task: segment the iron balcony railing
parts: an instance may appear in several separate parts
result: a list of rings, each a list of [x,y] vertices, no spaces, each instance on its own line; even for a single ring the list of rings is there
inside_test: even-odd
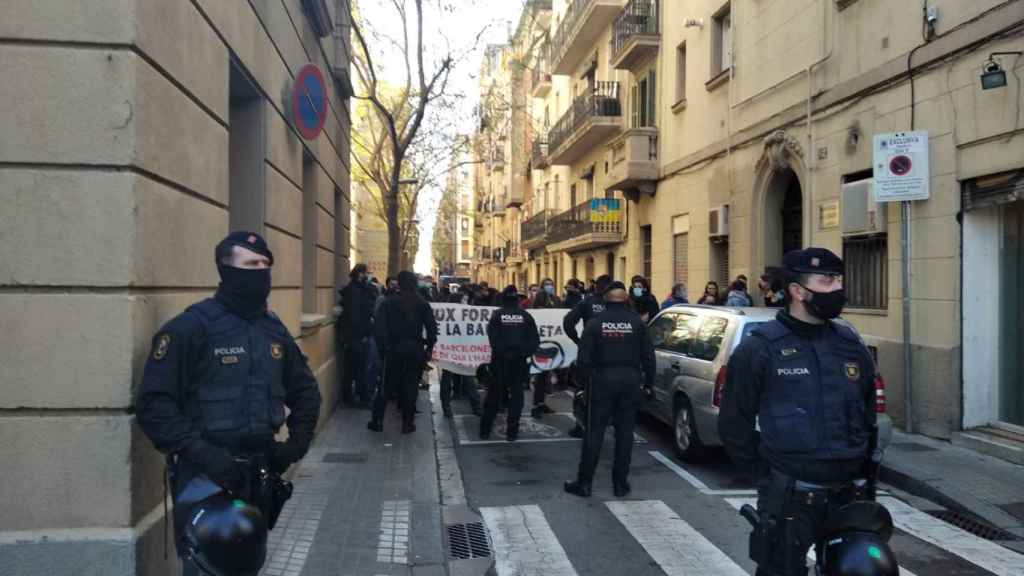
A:
[[[492,255],[490,247],[480,247],[480,259],[487,260],[491,259]]]
[[[588,6],[597,0],[572,0],[569,5],[559,26],[551,42],[551,61],[555,62],[561,59],[564,55],[570,44],[573,32],[578,24],[580,19],[587,11]]]
[[[521,223],[521,237],[523,242],[528,242],[543,239],[547,231],[547,222],[553,215],[553,210],[543,210]]]
[[[532,146],[532,163],[534,167],[543,167],[547,165],[547,158],[549,150],[547,141],[542,139],[533,141]]]
[[[621,117],[621,106],[619,100],[619,83],[611,81],[596,81],[591,91],[577,97],[570,108],[551,129],[548,134],[549,149],[553,151],[557,150],[581,127],[589,120],[596,117]]]
[[[617,17],[613,25],[613,34],[610,42],[612,59],[616,59],[631,37],[639,35],[659,35],[658,0],[630,0]]]
[[[591,217],[595,215],[591,208],[592,201],[588,200],[553,217],[548,224],[548,241],[554,243],[576,238],[588,234],[622,234],[621,213],[604,214],[597,218]]]
[[[543,83],[551,81],[550,66],[550,45],[548,41],[545,41],[538,50],[538,55],[532,71],[532,86],[535,87]]]

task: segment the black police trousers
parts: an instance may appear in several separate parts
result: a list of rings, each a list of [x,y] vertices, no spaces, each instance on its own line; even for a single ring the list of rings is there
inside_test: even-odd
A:
[[[633,446],[636,414],[641,402],[641,375],[639,369],[624,367],[605,368],[591,378],[587,393],[587,418],[577,479],[582,484],[591,485],[598,462],[606,429],[610,423],[615,426],[615,444],[613,468],[613,485],[627,484]]]
[[[182,576],[201,576],[201,573],[198,567],[188,558],[182,558]]]
[[[389,399],[396,395],[402,415],[403,426],[412,425],[414,421],[416,400],[418,395],[418,384],[421,377],[423,366],[423,354],[410,354],[392,353],[385,356],[383,385],[379,387],[373,401],[372,412],[372,421],[376,423],[383,423],[386,407]]]
[[[508,393],[509,397],[507,408],[507,435],[514,436],[518,435],[519,424],[524,402],[524,385],[529,377],[529,367],[526,357],[517,357],[513,358],[492,358],[492,380],[489,384],[484,405],[484,412],[481,422],[481,432],[489,434],[503,397]]]
[[[372,391],[367,380],[368,355],[369,351],[368,340],[358,341],[348,342],[345,348],[344,365],[341,390],[343,401],[350,404],[357,402],[370,402]]]
[[[461,394],[468,400],[474,412],[479,409],[481,402],[479,394],[475,384],[470,377],[457,374],[443,369],[440,379],[440,397],[444,413],[447,414],[451,412],[451,400],[453,396]]]
[[[760,533],[756,531],[752,534],[750,544],[750,557],[759,565],[754,576],[807,576],[807,552],[824,536],[823,532],[826,520],[837,509],[853,501],[865,498],[864,493],[855,487],[852,481],[843,489],[804,489],[792,478],[774,470],[759,481],[757,507],[763,526],[773,526],[770,530]]]

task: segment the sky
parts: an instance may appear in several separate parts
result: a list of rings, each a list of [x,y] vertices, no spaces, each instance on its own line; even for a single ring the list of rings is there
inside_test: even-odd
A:
[[[446,0],[452,10],[443,12],[437,8],[439,0],[424,0],[425,68],[429,71],[436,67],[436,63],[449,51],[460,58],[456,63],[450,78],[450,92],[466,94],[459,106],[459,115],[462,120],[461,132],[470,133],[474,128],[473,108],[477,102],[477,78],[485,47],[490,44],[505,44],[518,21],[523,5],[523,0]],[[373,30],[382,36],[371,50],[378,52],[377,70],[387,81],[404,84],[403,50],[389,45],[388,39],[400,39],[404,30],[393,2],[405,3],[410,17],[409,32],[411,45],[415,46],[415,6],[413,0],[358,0],[358,9]],[[416,272],[431,273],[431,243],[437,208],[443,189],[439,186],[425,189],[421,194],[419,203],[420,243],[415,263]]]

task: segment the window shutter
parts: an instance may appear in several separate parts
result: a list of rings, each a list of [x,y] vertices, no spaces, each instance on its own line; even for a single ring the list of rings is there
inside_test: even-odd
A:
[[[656,87],[656,71],[653,67],[649,72],[648,89],[648,121],[647,125],[652,127],[656,125],[656,96],[657,92]]]
[[[639,120],[639,110],[640,106],[639,97],[639,83],[633,83],[631,87],[631,93],[630,97],[631,105],[631,127],[637,127]]]
[[[688,233],[674,235],[674,283],[682,282],[688,286],[687,278],[688,276]]]

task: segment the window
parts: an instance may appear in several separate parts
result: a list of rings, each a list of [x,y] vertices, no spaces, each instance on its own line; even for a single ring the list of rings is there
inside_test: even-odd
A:
[[[709,264],[709,281],[716,281],[723,291],[729,283],[729,243],[727,238],[713,240],[710,245]]]
[[[462,218],[461,221],[461,225],[462,233],[464,234],[468,233],[469,229],[469,222],[468,218]]]
[[[303,313],[314,315],[317,311],[316,295],[317,264],[317,187],[316,183],[317,171],[317,165],[308,153],[303,153],[302,196],[303,204],[302,255],[302,295]]]
[[[229,69],[229,224],[230,230],[245,230],[262,233],[265,219],[265,134],[262,96],[248,74],[237,61],[232,60]]]
[[[675,318],[676,314],[672,313],[666,313],[657,318],[651,325],[649,329],[653,345],[656,349],[666,349],[666,344],[675,327]]]
[[[713,361],[718,355],[728,324],[728,320],[724,318],[711,316],[705,319],[698,333],[692,349],[692,354],[694,358],[709,361]]]
[[[570,208],[575,207],[577,199],[577,187],[575,183],[570,186]]]
[[[711,74],[713,79],[729,70],[732,62],[731,41],[731,7],[729,2],[713,16],[712,29],[712,57]]]
[[[848,300],[847,307],[887,310],[888,300],[887,290],[888,284],[888,250],[887,233],[868,236],[852,236],[843,238],[843,257],[845,265],[844,286]]]
[[[471,259],[470,245],[469,240],[461,240],[461,255],[460,260],[467,260]]]
[[[350,235],[348,229],[349,224],[346,220],[349,210],[349,204],[341,189],[336,187],[334,191],[334,216],[333,220],[334,236],[334,251],[333,255],[334,267],[334,279],[333,284],[335,289],[340,288],[342,279],[346,278],[349,267],[348,255],[350,248]]]
[[[674,283],[682,282],[688,286],[688,233],[674,234],[674,270],[673,279]]]
[[[679,313],[675,315],[675,321],[673,329],[666,342],[666,348],[674,352],[686,355],[691,355],[694,348],[694,343],[701,323],[701,319],[695,315]]]
[[[675,102],[677,105],[685,102],[686,98],[686,47],[685,42],[677,46],[676,57],[676,77]]]
[[[648,278],[651,278],[652,270],[652,227],[649,225],[640,227],[641,232],[642,246],[643,277]]]
[[[656,94],[655,81],[656,71],[652,68],[632,85],[631,92],[631,127],[655,127],[655,98]]]

